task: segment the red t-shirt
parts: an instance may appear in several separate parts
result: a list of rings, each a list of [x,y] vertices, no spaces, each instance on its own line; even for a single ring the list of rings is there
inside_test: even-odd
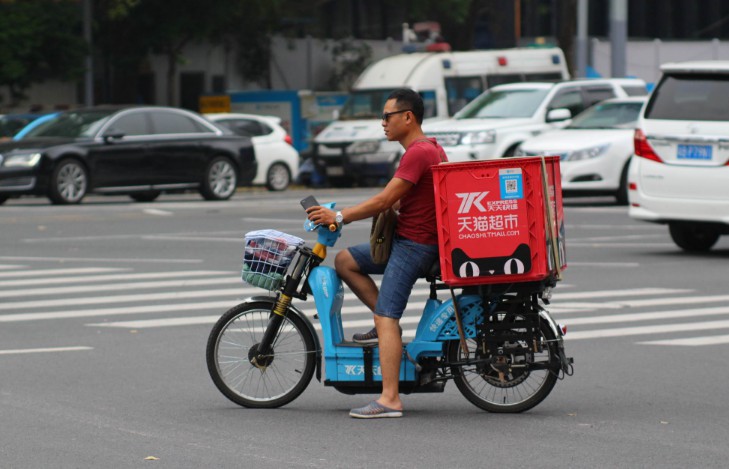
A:
[[[413,142],[406,150],[395,173],[394,177],[413,183],[414,187],[401,198],[396,234],[413,241],[423,244],[438,244],[437,232],[435,202],[433,180],[431,167],[441,162],[441,155],[443,155],[443,160],[447,161],[445,154],[434,138],[428,138],[429,141],[421,140]]]

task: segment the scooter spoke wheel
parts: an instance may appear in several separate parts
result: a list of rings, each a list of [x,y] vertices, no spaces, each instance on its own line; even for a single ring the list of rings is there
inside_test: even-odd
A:
[[[269,321],[272,303],[268,302],[238,304],[219,319],[209,336],[206,353],[208,370],[216,386],[230,400],[244,407],[261,408],[273,408],[282,406],[292,401],[304,391],[315,371],[316,351],[315,341],[302,318],[293,313],[287,314],[267,356],[256,358],[257,345],[262,338]]]
[[[530,367],[531,358],[527,359],[527,355],[510,353],[510,350],[516,349],[515,345],[527,345],[507,342],[500,344],[500,353],[492,363],[483,363],[452,367],[455,382],[460,392],[473,404],[487,411],[497,413],[519,413],[534,407],[546,398],[556,383],[559,366],[556,337],[548,325],[542,321],[540,331],[541,352],[534,353],[533,361],[538,367]],[[487,360],[491,359],[491,354],[482,352],[485,348],[480,340],[468,339],[467,344],[470,358]],[[453,363],[466,359],[458,341],[452,341],[449,347],[448,356]],[[518,317],[515,322],[513,317],[509,320],[514,322],[514,331],[520,331]]]

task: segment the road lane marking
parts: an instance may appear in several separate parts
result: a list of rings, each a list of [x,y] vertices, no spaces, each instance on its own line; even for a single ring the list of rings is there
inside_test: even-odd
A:
[[[0,302],[0,310],[11,310],[48,307],[64,307],[86,305],[93,305],[113,303],[126,303],[146,301],[177,300],[221,296],[229,296],[245,297],[249,293],[254,293],[258,296],[263,296],[266,292],[256,288],[231,288],[227,289],[215,289],[171,292],[144,294],[136,294],[78,298],[28,301],[16,302]]]
[[[93,347],[81,346],[76,346],[74,347],[66,347],[44,348],[25,349],[5,350],[0,350],[0,355],[28,354],[33,353],[54,353],[59,352],[80,351],[93,350]]]
[[[144,280],[164,278],[168,279],[173,278],[229,275],[232,276],[238,274],[224,271],[183,271],[173,272],[164,272],[125,274],[99,275],[85,276],[65,276],[58,278],[12,280],[0,282],[0,288],[36,285],[42,285],[74,283],[92,283],[108,281],[129,280]]]
[[[660,345],[683,346],[701,346],[712,345],[729,344],[729,335],[721,335],[717,336],[710,336],[686,338],[680,339],[664,340],[637,342],[637,344],[648,345]]]
[[[214,242],[237,243],[242,244],[246,243],[243,237],[230,238],[210,237],[198,237],[179,235],[180,236],[168,235],[148,235],[142,237],[143,240],[166,241],[191,241]]]
[[[558,291],[553,291],[553,301],[565,299],[584,299],[606,297],[610,297],[619,298],[627,296],[647,296],[665,294],[684,294],[693,292],[695,290],[687,289],[648,288],[638,288],[636,289],[630,289],[608,290],[582,292],[562,293]]]
[[[144,208],[143,213],[152,215],[161,216],[170,216],[174,214],[174,212],[165,210],[150,208],[149,209],[145,209]]]
[[[127,263],[171,263],[175,264],[180,263],[202,263],[203,259],[164,259],[142,258],[90,258],[68,257],[31,257],[9,256],[0,256],[0,260],[40,261],[82,262]]]
[[[566,341],[590,339],[613,337],[620,337],[634,335],[644,335],[677,332],[681,332],[729,328],[729,320],[721,320],[723,321],[695,322],[633,327],[606,329],[602,329],[590,331],[586,331],[568,332],[565,337]]]
[[[187,280],[178,280],[146,282],[119,283],[96,285],[88,285],[68,287],[23,289],[17,289],[10,291],[0,291],[0,298],[48,295],[65,295],[75,293],[80,293],[106,291],[114,291],[148,289],[174,287],[186,288],[191,286],[214,285],[241,283],[240,279],[227,275],[223,277]]]
[[[722,306],[722,307],[682,310],[674,310],[627,314],[621,314],[580,318],[565,319],[564,322],[569,326],[622,323],[656,320],[664,320],[691,317],[697,317],[729,314],[729,306]]]
[[[5,322],[16,322],[59,319],[63,319],[117,315],[143,314],[152,313],[159,313],[180,311],[203,310],[217,308],[221,308],[219,316],[232,307],[240,303],[240,301],[216,301],[212,302],[192,303],[142,306],[136,307],[121,307],[80,311],[41,312],[33,313],[25,313],[6,315],[0,315],[0,323]]]
[[[89,267],[87,268],[50,269],[29,270],[25,270],[18,272],[0,272],[0,278],[27,277],[34,277],[46,275],[64,276],[72,274],[83,274],[98,273],[113,272],[128,271],[132,269],[118,268],[95,268]],[[4,281],[0,280],[0,285],[4,285]]]
[[[6,264],[4,265],[0,264],[0,270],[20,269],[25,269],[29,268],[28,266],[24,265],[14,265]]]
[[[569,261],[568,266],[569,268],[578,267],[586,267],[591,268],[595,267],[620,268],[631,268],[640,267],[640,263],[634,262],[577,262]]]

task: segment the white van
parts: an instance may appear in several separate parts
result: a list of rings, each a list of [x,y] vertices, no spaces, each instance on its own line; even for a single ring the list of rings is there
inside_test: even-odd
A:
[[[721,235],[729,235],[729,61],[698,61],[666,64],[661,67],[663,75],[642,112],[634,138],[635,156],[632,160],[628,174],[630,206],[629,215],[636,219],[668,225],[670,235],[676,245],[687,251],[707,251],[713,247]]]
[[[563,54],[560,48],[518,48],[501,50],[401,54],[383,59],[369,66],[360,76],[353,86],[349,99],[340,112],[337,120],[325,128],[314,140],[314,156],[319,166],[324,168],[330,181],[348,184],[353,181],[374,180],[391,177],[403,150],[397,142],[389,142],[384,139],[380,118],[387,96],[396,88],[410,88],[419,92],[424,100],[426,121],[433,121],[450,117],[487,89],[498,84],[529,81],[558,81],[570,78]]]

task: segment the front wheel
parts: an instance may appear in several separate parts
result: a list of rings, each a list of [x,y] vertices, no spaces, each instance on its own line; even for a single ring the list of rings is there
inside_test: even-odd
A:
[[[528,354],[509,352],[515,350],[522,350],[531,344],[507,341],[500,343],[495,367],[485,362],[492,357],[481,338],[466,340],[470,358],[483,359],[477,364],[452,367],[455,382],[462,395],[477,407],[493,413],[518,413],[533,408],[547,397],[555,385],[560,367],[559,363],[557,339],[553,331],[545,321],[540,321],[539,348],[540,352],[533,354],[533,362]],[[465,359],[459,341],[452,341],[449,345],[448,355],[451,362],[457,362]],[[519,322],[524,316],[499,315],[501,323],[513,322],[512,332],[524,332],[519,326]],[[498,363],[508,365],[509,372],[499,372]]]
[[[52,203],[57,204],[78,204],[85,196],[87,192],[89,183],[87,170],[80,161],[73,159],[67,159],[62,161],[57,165],[52,174],[48,194],[48,196]]]
[[[287,165],[283,163],[275,163],[269,167],[266,177],[266,186],[269,191],[282,191],[288,188],[291,182],[291,174]]]
[[[299,396],[309,384],[315,370],[316,352],[315,340],[303,319],[289,310],[271,347],[271,352],[263,363],[252,364],[252,360],[269,322],[272,306],[272,302],[254,302],[241,304],[230,309],[217,321],[210,334],[207,345],[206,355],[208,370],[217,388],[229,399],[239,405],[252,408],[276,408],[289,403]]]
[[[231,160],[225,157],[216,157],[208,165],[204,174],[200,192],[204,199],[209,200],[227,200],[234,194],[237,188],[237,170]]]

